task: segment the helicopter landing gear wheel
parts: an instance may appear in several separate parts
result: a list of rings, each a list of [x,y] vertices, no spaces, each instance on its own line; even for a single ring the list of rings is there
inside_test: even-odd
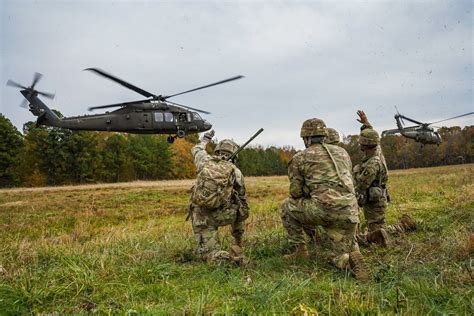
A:
[[[176,136],[180,138],[186,137],[185,136],[186,134],[184,130],[178,130]]]
[[[174,142],[175,139],[176,138],[170,135],[167,137],[167,141],[170,145],[171,144]]]

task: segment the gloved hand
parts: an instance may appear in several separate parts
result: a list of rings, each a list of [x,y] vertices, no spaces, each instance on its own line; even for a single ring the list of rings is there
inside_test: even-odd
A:
[[[203,136],[202,141],[210,142],[209,141],[213,138],[215,134],[214,130],[210,130],[212,131],[206,132]]]

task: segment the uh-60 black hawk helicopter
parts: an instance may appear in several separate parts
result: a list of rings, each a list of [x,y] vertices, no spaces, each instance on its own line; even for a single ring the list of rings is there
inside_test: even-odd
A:
[[[421,143],[423,146],[427,144],[434,144],[438,145],[442,143],[442,139],[439,133],[429,126],[433,124],[439,123],[461,117],[474,114],[474,112],[464,114],[430,123],[423,123],[413,119],[407,117],[397,112],[397,114],[395,114],[395,118],[397,126],[397,129],[387,130],[383,131],[381,135],[383,137],[387,135],[397,134],[399,133],[403,136],[407,138],[413,139],[417,142]],[[414,126],[404,127],[404,119],[416,124],[418,124]]]
[[[210,114],[209,112],[172,102],[167,99],[180,95],[243,78],[243,76],[238,76],[168,96],[156,95],[131,84],[97,68],[86,69],[111,80],[146,97],[148,99],[107,105],[90,107],[89,111],[108,108],[119,107],[119,109],[101,114],[69,117],[60,118],[40,100],[39,95],[53,100],[54,94],[37,91],[35,87],[43,75],[35,73],[31,86],[26,87],[9,79],[6,85],[20,88],[22,94],[28,102],[29,109],[37,118],[37,125],[43,125],[64,128],[73,130],[111,131],[144,134],[168,134],[167,142],[173,143],[176,137],[182,138],[186,135],[210,130],[213,126],[196,112]]]

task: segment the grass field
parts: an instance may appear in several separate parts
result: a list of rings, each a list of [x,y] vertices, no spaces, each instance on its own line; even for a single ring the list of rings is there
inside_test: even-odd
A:
[[[193,254],[194,241],[190,222],[185,221],[191,181],[145,182],[119,184],[0,190],[0,314],[23,313],[78,313],[101,312],[196,314],[207,313],[275,313],[306,310],[326,314],[469,314],[474,314],[474,164],[390,172],[391,204],[387,215],[389,224],[395,222],[402,213],[408,213],[421,222],[419,231],[396,238],[392,249],[362,248],[372,272],[372,280],[361,285],[317,256],[318,249],[312,249],[311,259],[300,262],[285,262],[280,258],[286,244],[284,231],[279,218],[279,204],[287,196],[288,182],[286,177],[248,178],[247,185],[252,214],[247,223],[245,252],[250,258],[250,264],[244,268],[222,265],[211,266],[200,262]],[[221,229],[223,244],[226,248],[231,241],[228,229]]]

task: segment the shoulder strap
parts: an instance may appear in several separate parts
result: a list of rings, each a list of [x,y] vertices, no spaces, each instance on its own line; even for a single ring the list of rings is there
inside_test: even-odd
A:
[[[325,143],[322,143],[323,148],[326,150],[334,165],[336,170],[336,172],[340,180],[345,188],[350,192],[352,192],[351,188],[348,187],[344,181],[340,173],[340,171],[336,162],[329,149]]]

